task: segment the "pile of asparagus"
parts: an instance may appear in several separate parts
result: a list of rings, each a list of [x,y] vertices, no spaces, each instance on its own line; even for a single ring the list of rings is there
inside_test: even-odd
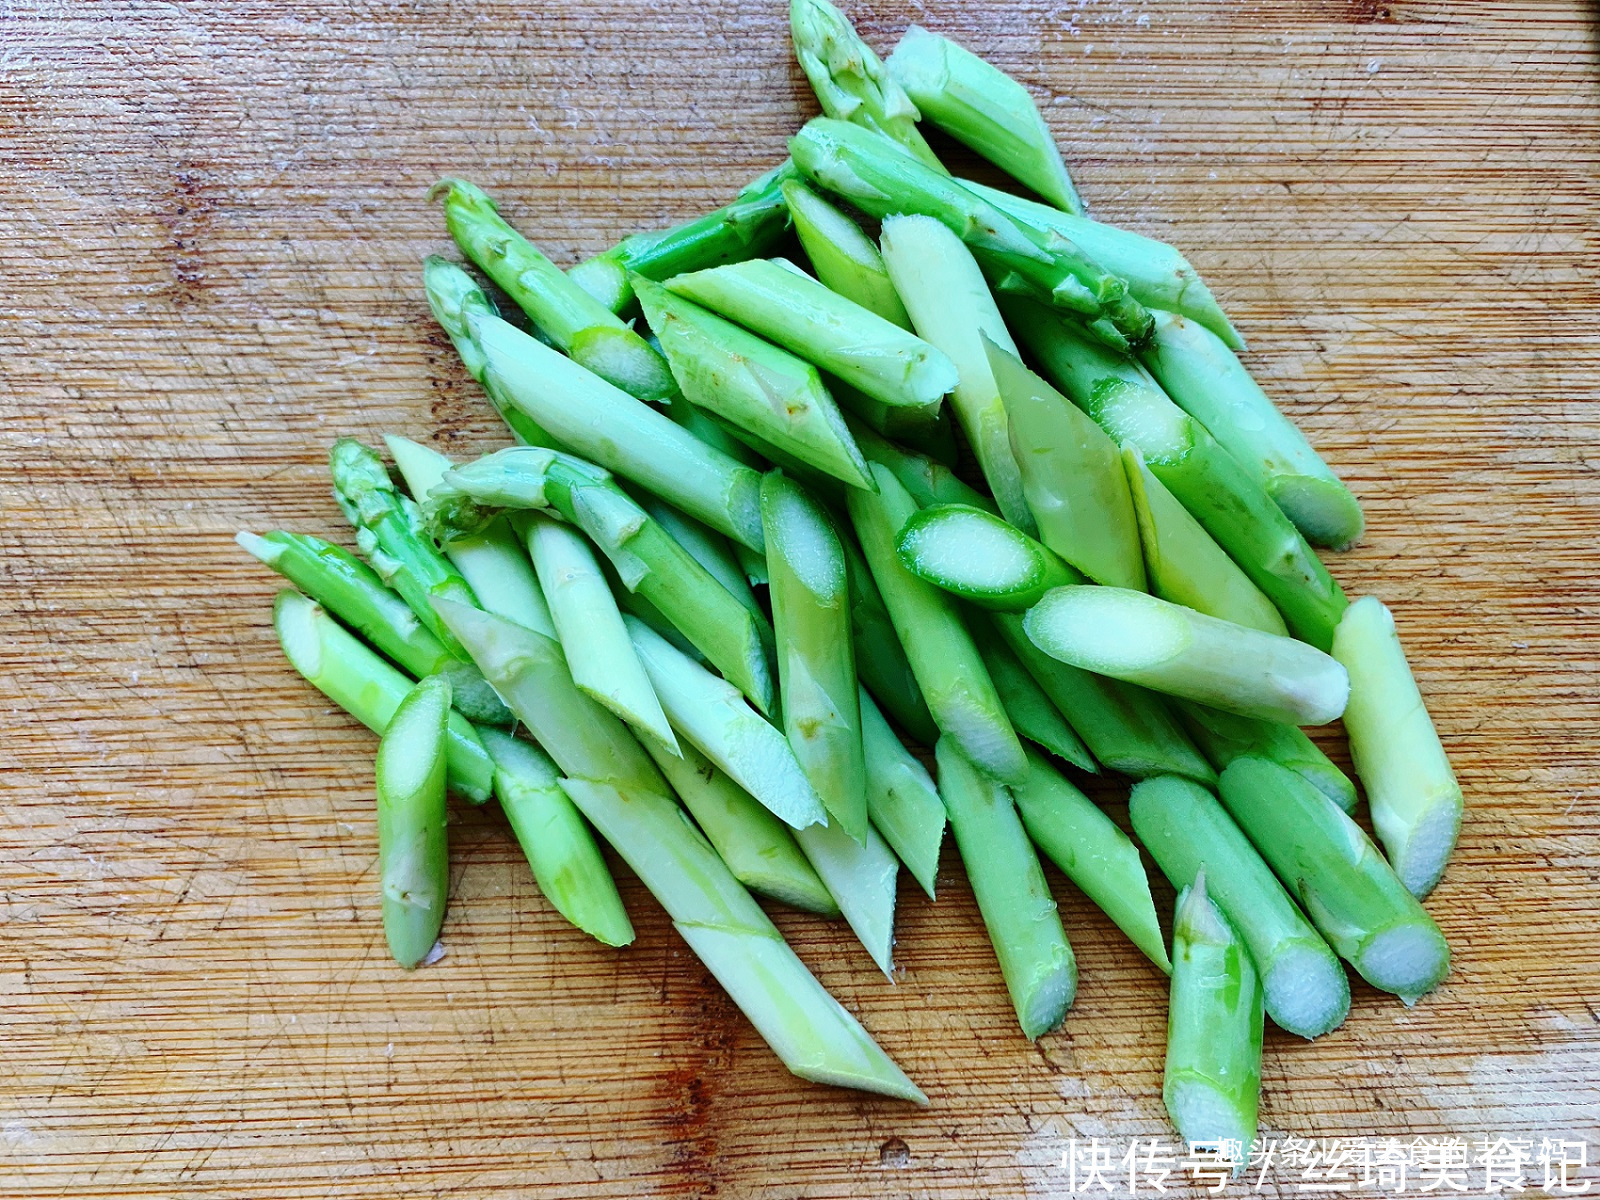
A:
[[[752,895],[844,920],[891,979],[897,873],[902,864],[931,899],[947,819],[1026,1037],[1058,1027],[1076,992],[1076,962],[1037,857],[1042,850],[1172,982],[1165,1104],[1188,1141],[1248,1147],[1256,1129],[1263,1016],[1308,1039],[1338,1027],[1351,1001],[1341,957],[1371,984],[1413,1002],[1445,978],[1449,950],[1419,901],[1438,881],[1458,831],[1462,798],[1381,602],[1348,601],[1310,546],[1347,546],[1363,531],[1359,504],[1239,363],[1240,337],[1192,267],[1170,246],[1087,218],[1041,115],[1023,86],[952,42],[913,26],[885,64],[826,0],[793,0],[794,46],[824,110],[790,141],[791,158],[719,211],[665,231],[635,235],[564,273],[502,218],[487,194],[457,179],[436,188],[455,244],[528,320],[513,324],[466,268],[431,257],[422,272],[431,309],[518,444],[462,465],[400,436],[387,439],[397,476],[370,447],[342,439],[330,453],[335,492],[365,560],[308,534],[239,534],[241,545],[300,589],[278,595],[275,627],[293,667],[382,738],[376,764],[384,933],[401,966],[429,961],[444,918],[447,877],[446,789],[475,804],[497,796],[545,897],[577,928],[614,947],[634,937],[595,833],[627,863],[784,1063],[800,1077],[926,1102],[922,1092],[796,958]],[[1139,848],[1063,771],[1131,776],[1131,828],[1180,895],[1170,944],[1157,917]],[[920,117],[999,166],[1044,202],[954,178],[922,138]],[[1383,854],[1352,819],[1357,789],[1300,729],[1343,718]],[[900,738],[933,748],[937,784]],[[779,253],[792,229],[810,270]]]

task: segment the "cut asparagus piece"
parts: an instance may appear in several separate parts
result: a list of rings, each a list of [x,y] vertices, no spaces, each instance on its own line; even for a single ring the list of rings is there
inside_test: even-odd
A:
[[[1331,800],[1297,774],[1270,761],[1246,757],[1237,760],[1221,774],[1221,796],[1229,812],[1282,880],[1292,887],[1306,911],[1331,946],[1373,986],[1398,995],[1409,1005],[1440,984],[1449,970],[1449,950],[1442,933],[1358,825]]]
[[[1344,719],[1356,770],[1366,790],[1374,829],[1402,883],[1418,898],[1426,896],[1440,879],[1457,838],[1463,810],[1463,796],[1403,652],[1390,611],[1376,597],[1359,598],[1347,611],[1335,635],[1333,654],[1350,672],[1351,693]]]
[[[1077,667],[1247,716],[1296,724],[1322,725],[1341,716],[1350,692],[1346,670],[1330,656],[1302,642],[1228,622],[1128,589],[1076,585],[1055,589],[1025,615],[1024,626],[1030,638],[1050,655]]]
[[[446,179],[434,186],[433,197],[442,197],[446,225],[461,251],[491,277],[553,343],[577,363],[628,394],[646,400],[666,399],[675,389],[666,362],[638,333],[571,279],[501,217],[489,196],[476,186],[458,179]]]
[[[660,340],[685,398],[775,445],[825,473],[854,487],[870,486],[866,464],[815,367],[666,288],[641,278],[634,286],[646,318]]]
[[[1163,1098],[1169,1115],[1185,1142],[1234,1148],[1233,1174],[1243,1172],[1257,1129],[1264,1022],[1261,980],[1242,940],[1207,894],[1204,870],[1178,897],[1174,927],[1172,975]]]
[[[638,498],[641,507],[698,563],[737,600],[753,614],[764,621],[765,615],[752,590],[744,568],[732,545],[722,536],[656,498],[647,495]]]
[[[772,812],[796,829],[812,824],[827,824],[828,819],[821,801],[781,733],[746,704],[739,691],[687,657],[641,621],[627,617],[628,629],[656,694],[675,729]]]
[[[783,195],[800,242],[812,264],[818,279],[827,287],[899,327],[910,329],[910,320],[890,279],[878,249],[851,218],[797,180],[783,185]]]
[[[284,653],[298,673],[341,708],[376,733],[382,734],[413,682],[334,621],[320,606],[291,590],[279,592],[274,603],[274,624]],[[492,792],[493,764],[474,727],[457,712],[450,717],[446,752],[449,787],[473,803],[483,804]]]
[[[446,827],[446,754],[451,695],[449,682],[439,677],[427,677],[416,684],[401,701],[381,735],[375,766],[382,919],[388,949],[399,965],[409,970],[421,964],[436,944],[443,922],[449,887],[449,869]]]
[[[976,768],[949,737],[940,738],[936,754],[941,790],[956,843],[1025,1037],[1032,1041],[1058,1027],[1074,998],[1078,979],[1075,959],[1041,868],[1007,788]]]
[[[863,433],[899,443],[942,464],[955,463],[959,458],[954,426],[948,407],[926,408],[887,405],[834,377],[824,376],[824,383],[846,417],[846,421],[860,446]]]
[[[1116,444],[1100,427],[1045,381],[1022,364],[1009,340],[1004,347],[984,338],[984,347],[1007,414],[1010,441],[1027,504],[1036,519],[1040,541],[1097,582],[1144,591],[1146,581],[1137,514]]]
[[[936,173],[945,171],[917,128],[918,110],[876,54],[860,37],[846,17],[828,0],[790,0],[791,33],[797,58],[826,115],[888,137]]]
[[[1028,220],[1013,218],[960,183],[925,166],[886,139],[850,124],[824,117],[811,120],[789,143],[794,162],[809,181],[846,199],[876,219],[898,214],[932,216],[967,243],[1002,290],[1028,293],[1088,319],[1093,333],[1119,349],[1141,345],[1151,334],[1153,323],[1150,313],[1128,293],[1127,285],[1059,232]],[[897,287],[910,312],[911,302],[896,280]]]
[[[1207,326],[1235,350],[1245,345],[1199,274],[1174,247],[1132,231],[1078,215],[965,179],[959,182],[1008,216],[1054,231],[1073,242],[1127,284],[1130,294],[1146,307],[1179,313]]]
[[[1146,466],[1138,448],[1127,444],[1121,454],[1139,527],[1149,591],[1162,598],[1212,616],[1285,637],[1289,631],[1277,609]]]
[[[851,623],[858,678],[908,735],[925,746],[932,746],[939,734],[878,588],[857,541],[848,531],[835,525],[846,560],[851,606]]]
[[[769,576],[764,555],[738,543],[732,543],[733,549],[751,587],[766,585],[769,581]]]
[[[679,747],[634,648],[607,581],[586,539],[571,526],[544,515],[533,515],[528,526],[528,549],[576,686],[633,727],[675,754]]]
[[[938,504],[960,504],[993,513],[999,511],[993,500],[959,478],[946,464],[927,455],[907,450],[860,422],[847,417],[846,422],[865,458],[888,468],[922,508]]]
[[[566,275],[612,312],[621,312],[633,298],[631,273],[656,281],[680,273],[763,255],[781,238],[789,223],[789,212],[781,191],[783,183],[799,177],[792,163],[787,161],[746,186],[730,205],[669,229],[631,235],[609,250],[575,265]]]
[[[738,462],[759,472],[766,469],[767,464],[762,455],[732,433],[726,423],[704,411],[684,398],[681,392],[664,405],[663,409],[672,420],[701,441]]]
[[[1128,809],[1134,831],[1175,888],[1188,888],[1204,870],[1211,897],[1242,935],[1261,977],[1267,1014],[1284,1030],[1311,1039],[1340,1026],[1349,1011],[1349,981],[1331,949],[1304,916],[1245,835],[1209,791],[1192,782],[1171,776],[1147,780],[1135,785]]]
[[[695,438],[667,417],[498,318],[484,316],[474,322],[472,329],[504,394],[569,449],[661,496],[689,515],[755,549],[760,549],[759,474]]]
[[[1028,90],[1014,78],[954,42],[913,24],[898,43],[886,66],[926,119],[1060,208],[1072,214],[1082,214],[1084,206],[1066,168],[1056,142]]]
[[[1355,786],[1343,772],[1296,726],[1242,716],[1192,702],[1178,701],[1173,706],[1198,745],[1218,771],[1224,770],[1235,759],[1246,756],[1266,758],[1299,773],[1347,812],[1353,812],[1358,801]],[[1349,708],[1344,719],[1348,728]],[[1355,685],[1352,679],[1352,704]]]
[[[848,499],[850,514],[873,576],[936,726],[977,765],[1001,780],[1019,780],[1027,769],[1023,752],[981,658],[955,606],[954,598],[914,576],[901,562],[894,546],[900,530],[916,511],[915,503],[886,468],[873,464],[879,492],[852,491]]]
[[[726,865],[743,886],[797,908],[832,916],[840,911],[832,895],[809,862],[789,828],[688,743],[681,743],[677,758],[646,742],[644,746]]]
[[[1036,752],[1029,751],[1029,777],[1013,791],[1015,802],[1029,837],[1048,858],[1105,913],[1155,965],[1168,974],[1172,969],[1149,887],[1148,877],[1136,846],[1103,811]]]
[[[1206,428],[1243,468],[1269,493],[1304,536],[1313,543],[1343,549],[1359,539],[1365,524],[1360,504],[1308,442],[1303,433],[1276,406],[1220,337],[1202,324],[1171,313],[1157,313],[1155,336],[1140,354],[1143,362],[1170,397]]]
[[[663,286],[774,342],[884,404],[933,410],[958,381],[956,366],[938,348],[830,289],[784,260],[752,260],[673,277]]]
[[[1067,665],[1045,653],[1027,636],[1021,614],[994,613],[991,617],[994,628],[1077,733],[1099,764],[1136,778],[1171,773],[1214,785],[1217,776],[1160,697],[1146,690]]]
[[[958,371],[950,403],[1001,511],[1010,522],[1026,532],[1036,531],[1034,516],[1027,503],[1018,464],[1009,438],[1007,413],[982,341],[986,335],[1008,346],[1012,344],[984,277],[971,253],[957,235],[929,216],[888,216],[883,223],[881,241],[886,266],[919,334],[950,357]]]
[[[868,793],[868,809],[873,827],[882,835],[931,900],[934,896],[936,876],[946,820],[945,808],[932,779],[921,762],[906,749],[864,687],[859,692]]]
[[[978,618],[968,624],[1009,718],[1019,736],[1048,750],[1072,765],[1091,773],[1098,773],[1098,765],[1052,701],[988,621]]]
[[[609,870],[586,822],[559,785],[560,773],[548,756],[534,744],[497,730],[483,730],[481,736],[494,761],[494,791],[529,864],[540,891],[569,922],[608,946],[624,946],[634,941],[634,932]]]
[[[1344,595],[1301,535],[1273,501],[1201,425],[1174,404],[1136,361],[1109,352],[1038,306],[1018,301],[1006,307],[1006,318],[1055,385],[1101,425],[1116,443],[1138,446],[1151,470],[1276,606],[1295,635],[1324,650],[1331,646],[1333,631],[1346,605]]]
[[[1084,582],[1083,576],[1048,548],[993,514],[963,505],[945,504],[922,509],[906,522],[897,539],[897,550],[906,568],[925,581],[983,607],[1003,611],[1023,611],[1035,605],[1052,588]]]
[[[898,860],[881,835],[869,826],[863,843],[859,842],[839,826],[812,825],[795,831],[795,837],[834,897],[848,924],[881,970],[893,981],[893,928]]]
[[[830,824],[865,846],[868,832],[867,793],[854,651],[850,631],[850,599],[844,553],[829,517],[801,487],[774,471],[763,482],[763,513],[784,730],[798,762],[828,811]],[[828,849],[835,839],[815,839],[816,849],[834,862],[839,855]],[[829,882],[847,918],[851,920],[850,904]],[[883,943],[884,957],[873,956],[887,972],[887,942]],[[811,855],[814,845],[802,838],[801,844]]]

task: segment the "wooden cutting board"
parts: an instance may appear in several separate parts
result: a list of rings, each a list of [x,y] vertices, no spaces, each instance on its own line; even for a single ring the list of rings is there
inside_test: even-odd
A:
[[[341,532],[322,466],[330,439],[400,430],[463,456],[500,444],[497,424],[427,315],[417,262],[448,245],[425,190],[445,172],[476,179],[561,262],[716,205],[774,161],[814,104],[790,59],[780,0],[701,3],[73,3],[15,0],[0,9],[0,440],[0,662],[8,693],[0,835],[0,1194],[19,1197],[690,1196],[1010,1197],[1070,1195],[1067,1151],[1170,1136],[1160,1103],[1164,983],[1069,884],[1052,876],[1081,964],[1082,990],[1064,1029],[1033,1046],[1021,1039],[954,852],[936,905],[903,888],[896,985],[885,983],[841,924],[776,913],[801,956],[929,1092],[925,1112],[789,1078],[629,876],[623,885],[640,937],[622,953],[587,942],[552,915],[494,811],[457,814],[447,958],[411,976],[389,965],[376,913],[369,736],[311,692],[280,660],[268,621],[275,581],[231,545],[237,527]],[[1430,904],[1456,952],[1449,983],[1411,1011],[1361,985],[1349,1024],[1313,1044],[1268,1034],[1262,1128],[1272,1136],[1582,1139],[1600,1161],[1600,674],[1600,324],[1597,320],[1595,10],[1585,3],[1121,0],[974,5],[875,1],[854,7],[864,34],[885,51],[912,19],[953,35],[1034,86],[1096,214],[1178,243],[1206,275],[1251,343],[1250,365],[1367,504],[1369,536],[1332,567],[1351,594],[1377,591],[1391,605],[1470,802],[1458,855]],[[1295,1196],[1301,1175],[1274,1172],[1258,1194]]]

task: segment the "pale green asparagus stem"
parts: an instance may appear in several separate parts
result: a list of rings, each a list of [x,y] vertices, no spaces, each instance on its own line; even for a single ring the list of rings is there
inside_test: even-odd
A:
[[[1324,724],[1341,716],[1350,691],[1346,670],[1330,656],[1302,642],[1223,621],[1145,594],[1118,588],[1071,586],[1055,589],[1025,615],[1025,630],[1039,648],[1071,665],[1247,716],[1296,724]]]
[[[880,832],[931,900],[933,899],[941,845],[946,822],[945,808],[932,779],[920,761],[906,749],[864,687],[859,694],[867,778],[868,811],[874,828]]]
[[[733,434],[725,423],[688,401],[681,392],[661,407],[673,421],[701,441],[738,462],[759,472],[766,469],[767,464],[763,456]]]
[[[859,421],[846,416],[846,422],[865,458],[889,469],[921,507],[943,504],[960,504],[994,513],[999,510],[993,500],[959,478],[948,465],[927,455],[905,449]]]
[[[435,945],[442,927],[449,887],[449,869],[446,827],[446,757],[448,718],[452,709],[450,683],[436,676],[420,680],[401,701],[381,735],[375,766],[383,927],[391,956],[408,971],[420,965]]]
[[[1047,547],[991,513],[963,505],[943,504],[921,510],[905,523],[896,542],[903,564],[920,578],[980,606],[1001,611],[1023,611],[1038,603],[1052,588],[1084,582],[1084,577]]]
[[[764,613],[754,595],[740,558],[726,538],[654,497],[644,495],[637,498],[641,506],[698,563],[740,603],[758,617],[765,621]],[[745,547],[740,548],[754,555]]]
[[[912,24],[897,45],[886,66],[925,118],[1060,208],[1081,215],[1084,205],[1069,175],[1056,142],[1028,90],[1014,78],[950,40]]]
[[[860,447],[863,432],[907,447],[944,465],[958,462],[960,452],[956,440],[955,426],[948,407],[922,408],[887,405],[830,375],[823,380],[845,417]]]
[[[1172,970],[1139,850],[1105,813],[1036,752],[1029,752],[1029,777],[1014,789],[1015,802],[1030,838],[1130,939],[1161,971]]]
[[[953,834],[1025,1037],[1034,1040],[1059,1026],[1076,993],[1076,962],[1037,857],[1020,820],[1009,790],[974,767],[950,738],[941,738],[936,752],[940,783]]]
[[[910,737],[928,747],[937,740],[938,732],[877,585],[852,530],[835,524],[845,554],[851,600],[851,623],[859,680]]]
[[[1463,810],[1462,793],[1407,662],[1390,611],[1375,597],[1362,597],[1349,607],[1335,635],[1333,654],[1350,672],[1351,692],[1344,719],[1355,767],[1366,790],[1374,827],[1400,880],[1418,898],[1426,896],[1440,879],[1457,838]]]
[[[1269,759],[1300,774],[1347,812],[1353,812],[1358,801],[1355,786],[1343,772],[1297,727],[1279,722],[1270,722],[1226,712],[1192,702],[1178,701],[1173,706],[1196,742],[1219,773],[1239,757],[1250,756]],[[1348,728],[1349,708],[1344,719]],[[1352,704],[1354,700],[1354,683],[1352,679]]]
[[[1074,766],[1095,774],[1099,769],[1092,756],[1052,701],[989,622],[980,617],[969,622],[969,628],[1009,718],[1019,737],[1044,748]]]
[[[837,902],[840,911],[877,966],[893,981],[893,929],[898,861],[884,838],[869,826],[863,842],[859,842],[839,826],[812,825],[795,831],[795,838]]]
[[[764,555],[738,543],[732,543],[732,547],[747,580],[751,587],[766,585],[769,581],[769,576]]]
[[[909,330],[911,322],[890,279],[878,249],[850,217],[796,180],[784,185],[783,194],[801,244],[811,262],[818,279],[831,290],[851,300],[893,324]]]

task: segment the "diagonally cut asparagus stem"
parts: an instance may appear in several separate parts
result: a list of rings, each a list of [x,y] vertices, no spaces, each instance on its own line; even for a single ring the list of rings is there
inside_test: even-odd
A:
[[[1427,896],[1442,875],[1458,834],[1463,808],[1462,794],[1407,662],[1390,611],[1375,597],[1362,597],[1349,607],[1335,635],[1333,654],[1350,672],[1351,695],[1344,719],[1355,767],[1367,792],[1373,825],[1401,881],[1418,898]]]
[[[1002,611],[1023,611],[1033,606],[1052,588],[1084,582],[1084,577],[1048,548],[990,512],[960,504],[940,504],[917,511],[902,528],[895,544],[903,565],[920,578],[979,606]]]
[[[851,300],[893,324],[909,330],[911,321],[890,279],[878,249],[850,217],[797,180],[784,184],[782,191],[800,241],[820,281],[831,290]]]
[[[451,691],[448,681],[434,675],[418,682],[401,701],[381,735],[375,766],[383,926],[391,956],[408,971],[422,963],[437,942],[444,918],[449,885],[446,790],[447,721],[451,711]]]
[[[1350,692],[1347,671],[1332,657],[1304,643],[1214,618],[1145,594],[1124,589],[1075,585],[1055,589],[1028,612],[1023,623],[1030,638],[1046,652],[1072,665],[1243,715],[1295,724],[1324,724],[1341,716]]]
[[[828,886],[848,924],[881,970],[893,981],[893,929],[898,861],[883,837],[869,826],[863,842],[859,842],[838,825],[812,825],[795,831],[794,835],[814,868]]]
[[[847,416],[846,422],[865,458],[889,469],[922,508],[937,504],[960,504],[994,513],[999,510],[993,500],[958,477],[948,465],[928,455],[909,450],[895,443],[860,421]]]
[[[910,737],[928,747],[938,740],[938,732],[877,585],[855,537],[849,528],[836,522],[836,529],[845,555],[851,601],[851,626],[859,680]]]
[[[882,835],[931,900],[934,896],[936,876],[946,820],[945,808],[932,779],[923,764],[905,748],[864,687],[859,692],[864,752],[866,761],[868,809],[873,827]]]
[[[1070,764],[1090,773],[1097,773],[1099,768],[1083,743],[1048,696],[989,622],[980,617],[968,622],[969,627],[1009,718],[1020,737],[1048,750]]]
[[[1300,774],[1347,812],[1353,812],[1357,802],[1356,786],[1297,726],[1246,717],[1187,701],[1177,701],[1173,706],[1196,742],[1219,773],[1237,758],[1249,756],[1269,759]],[[1356,687],[1352,679],[1352,704]],[[1345,719],[1348,728],[1349,714],[1348,707]]]

